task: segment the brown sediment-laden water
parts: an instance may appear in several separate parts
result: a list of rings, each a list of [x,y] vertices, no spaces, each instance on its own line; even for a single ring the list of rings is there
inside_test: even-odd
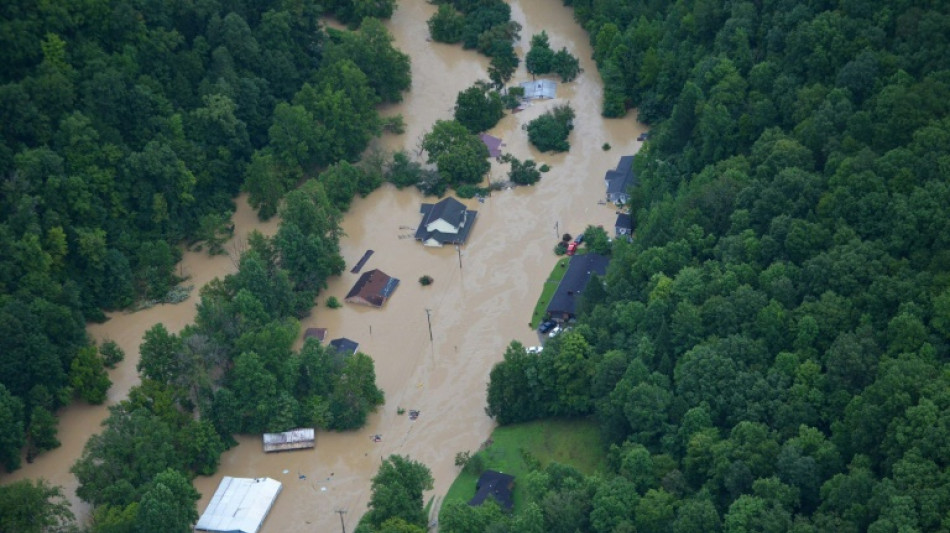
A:
[[[592,60],[588,37],[572,19],[572,11],[556,1],[512,0],[512,18],[524,26],[516,50],[523,59],[532,35],[546,29],[553,49],[565,47],[580,60],[584,72],[572,83],[558,84],[556,100],[537,101],[520,113],[508,115],[489,133],[504,140],[503,151],[552,166],[537,185],[493,192],[483,203],[471,199],[463,202],[479,214],[469,239],[461,249],[425,247],[411,237],[421,218],[419,206],[425,199],[414,189],[397,190],[388,185],[353,203],[343,220],[342,254],[347,264],[344,274],[333,280],[302,327],[328,328],[328,338],[348,337],[375,360],[378,383],[387,399],[362,430],[343,433],[318,432],[315,450],[263,454],[260,435],[238,437],[239,445],[223,454],[218,474],[194,480],[202,496],[197,508],[203,511],[222,476],[271,477],[283,483],[283,489],[261,531],[336,531],[342,516],[348,530],[354,529],[369,500],[371,480],[383,458],[395,452],[425,463],[432,471],[436,488],[429,494],[438,504],[457,474],[455,453],[475,450],[489,437],[494,422],[484,414],[488,374],[513,339],[532,346],[541,341],[528,324],[544,282],[556,261],[553,248],[562,233],[579,234],[588,224],[601,225],[612,235],[616,208],[602,202],[605,195],[604,173],[639,148],[636,138],[643,129],[633,116],[608,121],[600,116],[602,84]],[[413,86],[402,103],[384,108],[383,114],[403,114],[407,132],[378,140],[378,146],[386,150],[405,149],[415,156],[421,138],[437,119],[451,119],[456,94],[487,75],[488,58],[456,46],[429,42],[426,21],[436,9],[424,0],[402,0],[388,25],[397,46],[411,57]],[[95,339],[113,338],[127,352],[126,360],[110,373],[114,382],[108,404],[121,400],[138,380],[135,370],[142,334],[159,321],[175,332],[194,320],[198,286],[236,270],[233,258],[187,252],[180,268],[196,288],[186,302],[136,312],[112,314],[108,322],[89,327]],[[107,414],[105,406],[74,405],[61,414],[60,447],[2,480],[42,477],[64,486],[78,516],[88,516],[88,507],[75,498],[76,479],[68,471]],[[381,310],[348,304],[337,310],[322,305],[330,295],[342,300],[359,276],[348,271],[370,249],[375,251],[361,271],[377,268],[402,281],[390,300]],[[540,154],[529,145],[523,126],[556,104],[569,102],[576,112],[569,153]],[[272,235],[277,220],[261,225],[242,198],[235,218],[237,244],[251,228]],[[507,167],[493,162],[491,181],[506,180]],[[511,83],[531,80],[522,64]],[[397,412],[399,408],[421,411],[416,420]],[[435,282],[424,288],[417,280],[426,274]]]

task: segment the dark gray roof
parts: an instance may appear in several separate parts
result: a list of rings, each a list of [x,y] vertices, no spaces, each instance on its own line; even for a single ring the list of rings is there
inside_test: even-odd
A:
[[[615,224],[615,228],[623,228],[628,230],[632,230],[633,226],[633,221],[631,215],[626,213],[619,213],[616,220]]]
[[[415,234],[415,239],[423,241],[433,238],[443,244],[461,244],[465,242],[474,224],[477,215],[477,211],[466,209],[465,205],[451,197],[448,197],[435,204],[429,204],[423,203],[420,208],[422,219]],[[441,218],[454,227],[459,228],[458,233],[445,233],[437,231],[427,231],[427,225]],[[464,222],[463,227],[459,227]]]
[[[347,338],[346,337],[334,339],[330,341],[329,346],[344,354],[355,354],[358,348],[358,343]]]
[[[488,496],[492,496],[502,509],[509,510],[513,507],[513,494],[514,476],[490,470],[486,470],[481,475],[476,485],[476,495],[469,501],[469,505],[476,506],[481,505]]]
[[[592,274],[605,275],[610,258],[593,252],[585,254],[572,256],[565,274],[558,286],[547,308],[548,313],[562,313],[574,316],[577,298],[586,287]]]
[[[605,176],[607,184],[607,194],[626,194],[629,188],[637,184],[637,180],[632,167],[634,156],[622,156],[616,170],[608,171]]]

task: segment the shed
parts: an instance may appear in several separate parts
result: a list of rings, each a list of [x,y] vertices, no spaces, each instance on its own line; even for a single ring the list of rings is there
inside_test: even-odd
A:
[[[363,273],[346,296],[345,301],[379,308],[382,307],[392,294],[398,285],[400,280],[389,276],[377,268]]]
[[[314,338],[322,342],[325,340],[327,333],[327,328],[307,328],[304,335],[304,340]]]
[[[359,344],[353,340],[343,337],[331,340],[328,345],[340,353],[347,355],[351,355],[357,352]]]
[[[529,100],[538,99],[551,99],[556,97],[556,87],[557,85],[555,81],[546,79],[539,79],[533,81],[520,83],[520,85],[524,90],[524,97]]]
[[[618,213],[615,225],[615,232],[616,236],[628,236],[632,234],[633,226],[633,220],[631,215],[626,213]]]
[[[547,308],[547,314],[554,320],[562,323],[566,322],[575,316],[576,304],[578,298],[586,288],[592,274],[605,275],[610,258],[596,253],[588,253],[586,254],[573,256],[568,265],[567,271],[558,286]]]
[[[237,478],[224,476],[203,514],[195,526],[195,530],[226,533],[257,533],[282,488],[282,483],[270,478]]]
[[[479,138],[487,147],[490,157],[494,158],[498,158],[502,155],[501,151],[502,141],[501,139],[485,133],[480,133]]]
[[[315,432],[314,428],[299,428],[283,432],[275,433],[264,433],[262,438],[263,442],[263,451],[266,453],[291,450],[304,449],[315,447]]]
[[[478,506],[482,504],[489,496],[493,498],[503,510],[511,510],[513,506],[513,490],[515,477],[507,474],[491,470],[486,470],[481,475],[476,484],[476,495],[469,501],[469,505]]]

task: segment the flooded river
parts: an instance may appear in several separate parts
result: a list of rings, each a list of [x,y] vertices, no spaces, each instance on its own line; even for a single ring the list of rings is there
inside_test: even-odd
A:
[[[543,283],[556,260],[552,250],[561,232],[576,234],[590,224],[603,225],[612,235],[615,211],[599,202],[604,196],[604,173],[615,166],[620,156],[637,151],[636,135],[643,129],[632,117],[608,121],[601,118],[601,80],[592,61],[587,35],[573,22],[571,10],[554,1],[512,1],[512,17],[524,26],[517,50],[522,59],[532,35],[546,29],[554,50],[565,46],[580,59],[584,72],[574,83],[558,85],[557,99],[538,102],[518,114],[506,116],[490,133],[503,139],[505,149],[521,159],[532,158],[553,168],[536,186],[495,192],[483,202],[465,202],[479,213],[472,234],[461,250],[425,248],[410,237],[420,220],[419,205],[423,199],[415,189],[399,191],[387,185],[364,199],[356,199],[343,221],[342,253],[347,263],[346,272],[331,284],[302,326],[327,328],[330,339],[344,336],[356,341],[376,362],[377,381],[387,400],[359,432],[319,433],[314,450],[263,455],[259,436],[239,437],[240,445],[224,454],[217,475],[194,480],[203,496],[197,507],[203,511],[222,476],[272,477],[285,485],[261,531],[337,531],[341,515],[352,532],[370,496],[370,481],[383,457],[397,452],[422,462],[432,470],[436,489],[426,496],[440,501],[455,477],[454,455],[460,451],[475,451],[490,434],[494,422],[484,414],[486,386],[490,370],[512,339],[532,346],[540,341],[528,324]],[[487,59],[473,51],[427,41],[426,21],[436,9],[424,0],[402,0],[389,25],[397,46],[412,57],[413,87],[403,103],[385,108],[384,114],[402,113],[406,121],[406,134],[380,139],[382,148],[415,150],[422,135],[438,119],[451,119],[456,94],[486,76]],[[107,323],[89,327],[94,338],[116,340],[128,355],[113,373],[109,402],[119,401],[136,382],[137,348],[145,331],[159,321],[175,332],[194,320],[196,289],[185,303],[114,315]],[[1,481],[40,476],[65,487],[78,516],[88,515],[88,507],[75,499],[76,479],[67,472],[108,412],[105,408],[79,405],[68,408],[60,425],[61,448],[48,453]],[[362,271],[378,268],[402,281],[385,308],[373,309],[347,304],[335,311],[322,305],[329,295],[342,300],[359,275],[348,272],[368,248],[375,251]],[[568,154],[540,154],[530,147],[522,126],[556,104],[570,101],[577,115]],[[196,287],[236,269],[231,257],[187,253],[180,267]],[[237,242],[252,228],[272,235],[277,221],[261,225],[242,199],[235,217]],[[396,413],[399,407],[421,411],[417,421]],[[492,181],[504,180],[506,169],[494,163]],[[522,64],[511,83],[529,80]],[[417,281],[422,274],[431,276],[435,283],[423,288]],[[605,141],[614,148],[603,152]]]

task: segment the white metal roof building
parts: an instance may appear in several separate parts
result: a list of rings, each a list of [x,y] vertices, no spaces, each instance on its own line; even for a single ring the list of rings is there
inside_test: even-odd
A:
[[[263,442],[263,452],[270,452],[311,448],[315,446],[315,428],[299,428],[294,430],[278,433],[264,433],[262,438]]]
[[[545,79],[537,79],[536,81],[524,82],[519,85],[524,89],[524,97],[531,100],[540,98],[551,99],[556,97],[556,81]]]
[[[258,531],[282,488],[282,483],[270,478],[237,478],[225,476],[211,499],[207,508],[195,526],[196,530],[225,533],[254,533]]]

